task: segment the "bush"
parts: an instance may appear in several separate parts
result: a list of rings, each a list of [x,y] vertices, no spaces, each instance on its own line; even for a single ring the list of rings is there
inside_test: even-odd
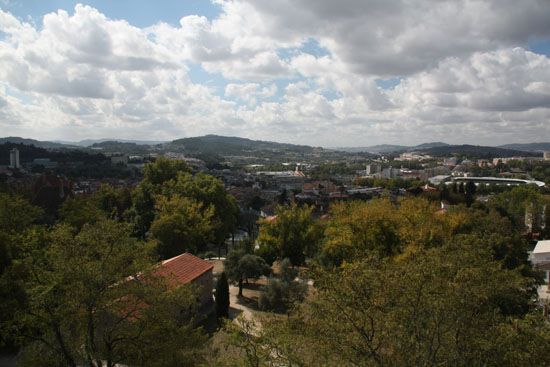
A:
[[[286,301],[286,296],[288,292],[288,285],[280,280],[275,278],[270,278],[268,284],[264,289],[259,298],[258,305],[261,310],[282,313],[286,312],[287,308]]]
[[[307,290],[307,284],[305,284],[295,280],[298,274],[298,270],[292,267],[289,259],[284,259],[281,263],[281,269],[279,278],[270,278],[268,283],[260,297],[258,303],[260,309],[267,311],[271,311],[281,313],[287,312],[296,303],[304,300]]]

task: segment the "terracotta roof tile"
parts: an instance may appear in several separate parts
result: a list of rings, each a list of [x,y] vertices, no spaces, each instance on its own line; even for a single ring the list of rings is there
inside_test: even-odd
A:
[[[189,283],[214,267],[214,265],[207,261],[199,258],[189,253],[184,253],[180,255],[163,261],[155,272],[156,275],[169,277],[169,282],[173,285]]]

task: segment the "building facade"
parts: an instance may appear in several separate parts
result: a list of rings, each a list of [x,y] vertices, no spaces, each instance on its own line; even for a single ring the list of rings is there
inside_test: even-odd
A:
[[[21,168],[19,155],[19,151],[17,148],[13,148],[10,152],[10,167],[16,169],[17,169]]]

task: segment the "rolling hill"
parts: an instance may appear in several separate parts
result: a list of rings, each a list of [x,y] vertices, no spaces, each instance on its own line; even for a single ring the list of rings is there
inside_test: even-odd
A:
[[[458,155],[470,158],[479,158],[486,159],[498,157],[528,156],[541,156],[541,154],[536,152],[528,152],[498,147],[481,146],[473,145],[448,145],[444,146],[440,146],[417,150],[419,151],[435,157],[440,157]]]
[[[312,153],[316,148],[310,146],[289,144],[247,139],[248,138],[217,136],[219,135],[206,135],[199,137],[194,137],[179,139],[163,145],[166,148],[179,150],[180,149],[186,152],[193,153],[203,153],[216,154],[224,156],[235,155],[248,155],[253,152],[273,152],[277,151],[299,153]]]
[[[414,146],[396,145],[385,144],[363,147],[353,147],[337,148],[335,149],[350,152],[367,152],[380,154],[383,153],[390,153],[412,151],[421,150],[436,147],[444,146],[448,146],[449,144],[441,142],[430,142]]]
[[[41,141],[37,140],[18,137],[5,137],[0,139],[0,144],[9,143],[15,144],[32,145],[39,148],[47,149],[78,148],[78,147],[72,145],[60,143],[59,142]]]
[[[546,151],[550,151],[550,142],[540,142],[538,143],[514,144],[509,144],[498,146],[501,148],[518,150],[525,151],[539,152]]]

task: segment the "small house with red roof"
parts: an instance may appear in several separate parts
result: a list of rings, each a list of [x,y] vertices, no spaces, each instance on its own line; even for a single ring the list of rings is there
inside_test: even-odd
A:
[[[196,286],[199,290],[199,298],[201,308],[210,306],[213,300],[212,296],[213,286],[213,264],[189,253],[184,253],[175,257],[162,261],[157,268],[154,273],[159,276],[166,277],[170,287],[177,287],[184,284],[191,284]]]

